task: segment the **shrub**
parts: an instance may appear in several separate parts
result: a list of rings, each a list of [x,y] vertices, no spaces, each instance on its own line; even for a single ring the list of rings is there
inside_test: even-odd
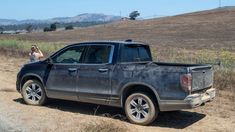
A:
[[[56,31],[57,28],[56,23],[54,23],[50,25],[51,32],[52,31]]]
[[[74,29],[72,25],[69,25],[65,27],[65,30],[73,30]]]
[[[43,31],[46,32],[50,32],[52,30],[50,28],[46,27],[45,27]]]

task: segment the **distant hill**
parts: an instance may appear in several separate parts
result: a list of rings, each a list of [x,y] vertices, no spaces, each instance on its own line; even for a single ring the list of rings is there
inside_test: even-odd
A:
[[[11,25],[12,23],[12,25],[18,22],[17,20],[11,19],[0,19],[0,25]]]
[[[72,17],[60,17],[54,18],[43,20],[38,20],[30,19],[24,20],[6,19],[0,19],[0,25],[14,25],[31,24],[43,24],[41,23],[48,24],[57,22],[60,23],[68,23],[85,22],[107,22],[120,20],[122,18],[119,16],[107,15],[103,14],[89,13],[84,13],[86,14],[82,14]]]

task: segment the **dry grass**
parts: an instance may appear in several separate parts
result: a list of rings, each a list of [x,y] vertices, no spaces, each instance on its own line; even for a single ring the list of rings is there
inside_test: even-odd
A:
[[[3,54],[12,56],[17,56],[21,55],[23,56],[27,56],[30,51],[31,46],[36,44],[37,45],[38,45],[41,50],[47,55],[49,55],[61,48],[65,46],[64,44],[58,43],[40,42],[25,41],[13,39],[1,39],[0,42],[0,52]]]
[[[214,86],[221,90],[228,90],[232,89],[234,92],[235,94],[235,72],[229,71],[216,71],[214,75],[215,79],[214,77]]]
[[[83,130],[85,132],[112,132],[110,131],[115,132],[126,132],[129,130],[124,126],[119,126],[113,122],[109,122],[102,120],[103,121],[96,122],[94,121],[93,123],[87,124]]]
[[[152,55],[153,55],[154,61],[168,62],[185,63],[198,63],[203,64],[207,63],[208,64],[219,65],[219,68],[222,69],[231,69],[235,68],[235,52],[229,51],[227,51],[223,49],[216,49],[212,50],[208,49],[198,50],[193,50],[178,48],[171,47],[167,48],[162,47],[158,47],[151,45]]]

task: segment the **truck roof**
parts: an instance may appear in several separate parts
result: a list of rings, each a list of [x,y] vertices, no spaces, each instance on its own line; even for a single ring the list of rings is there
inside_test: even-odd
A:
[[[106,40],[105,41],[103,40],[99,41],[101,40],[98,41],[90,41],[78,43],[78,44],[82,45],[80,44],[84,45],[89,44],[97,44],[95,43],[104,44],[111,44],[109,43],[114,44],[119,44],[117,45],[124,44],[139,45],[148,45],[142,42],[139,42],[130,40],[120,41]]]

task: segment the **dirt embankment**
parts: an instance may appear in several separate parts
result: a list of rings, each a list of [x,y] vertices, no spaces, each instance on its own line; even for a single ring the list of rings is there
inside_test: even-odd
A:
[[[136,131],[201,131],[235,131],[235,112],[234,95],[231,91],[232,89],[217,90],[217,96],[215,101],[209,103],[202,107],[191,110],[185,110],[173,112],[167,112],[161,113],[156,121],[149,126],[140,126],[131,124],[126,121],[123,111],[120,109],[104,106],[100,106],[89,104],[68,101],[54,100],[50,100],[45,106],[39,107],[26,105],[23,101],[19,93],[16,92],[15,87],[15,80],[17,72],[23,64],[28,61],[25,59],[20,59],[9,57],[0,56],[0,124],[5,125],[5,129],[16,131]],[[111,116],[114,118],[104,117],[107,116]]]

